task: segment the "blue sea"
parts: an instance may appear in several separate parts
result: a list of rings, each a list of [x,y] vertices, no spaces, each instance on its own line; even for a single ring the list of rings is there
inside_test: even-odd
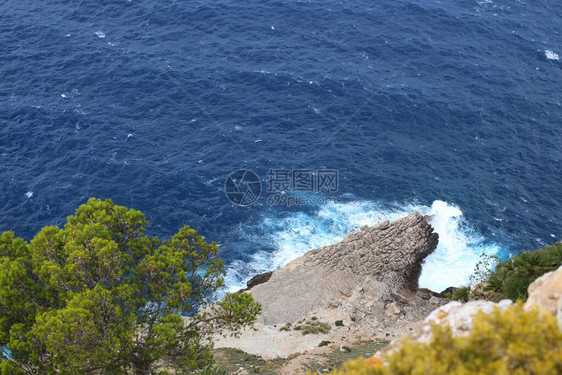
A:
[[[417,209],[428,216],[440,236],[440,246],[425,262],[419,285],[437,290],[465,283],[482,253],[505,257],[559,241],[562,237],[562,3],[558,0],[468,0],[290,1],[100,0],[96,1],[4,0],[0,4],[0,231],[12,230],[29,240],[45,225],[63,225],[67,216],[93,196],[143,211],[150,221],[149,233],[167,239],[183,225],[190,225],[209,240],[217,242],[228,267],[227,286],[234,290],[256,273],[277,268],[313,248],[333,243],[365,224],[395,219]],[[337,171],[337,190],[283,193],[304,198],[297,204],[277,204],[269,200],[270,171],[297,171]],[[244,206],[233,204],[225,193],[225,181],[232,172],[242,169],[255,173],[262,186],[259,200]]]

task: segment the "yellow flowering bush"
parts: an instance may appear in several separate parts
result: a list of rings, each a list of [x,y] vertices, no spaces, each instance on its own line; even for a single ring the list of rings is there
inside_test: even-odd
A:
[[[429,343],[421,343],[405,340],[397,350],[387,356],[384,363],[373,359],[365,360],[361,358],[346,363],[343,369],[332,372],[333,375],[386,375],[491,374],[495,375],[562,374],[562,332],[558,329],[556,318],[549,314],[536,310],[524,311],[522,302],[503,310],[496,308],[492,314],[478,313],[473,320],[473,329],[467,337],[453,337],[449,327],[433,326],[433,340]]]

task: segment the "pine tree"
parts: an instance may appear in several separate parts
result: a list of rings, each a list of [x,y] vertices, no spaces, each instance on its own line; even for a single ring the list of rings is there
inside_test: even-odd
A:
[[[126,374],[149,375],[172,370],[178,375],[211,369],[212,363],[210,335],[219,332],[234,332],[253,323],[262,307],[248,294],[228,294],[220,302],[204,307],[212,301],[218,289],[223,286],[225,273],[222,261],[216,258],[218,250],[216,243],[208,243],[193,229],[184,226],[171,240],[161,241],[144,233],[148,223],[142,212],[115,205],[109,200],[91,199],[69,217],[64,228],[49,226],[42,229],[30,243],[15,237],[13,232],[4,232],[0,238],[0,343],[3,349],[0,366],[1,374]]]

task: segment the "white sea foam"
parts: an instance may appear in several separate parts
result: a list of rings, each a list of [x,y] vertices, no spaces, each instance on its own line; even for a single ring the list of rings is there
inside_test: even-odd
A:
[[[216,177],[215,178],[208,180],[204,182],[205,184],[205,185],[209,186],[211,185],[219,179],[220,178]]]
[[[441,201],[436,201],[430,206],[407,204],[389,206],[370,201],[358,201],[349,203],[329,203],[323,206],[313,215],[302,212],[293,213],[283,218],[272,216],[264,217],[258,227],[240,229],[240,236],[257,247],[274,249],[270,252],[262,251],[253,254],[248,262],[236,261],[228,266],[226,282],[230,292],[244,287],[247,280],[255,274],[277,269],[310,250],[338,242],[351,232],[357,230],[363,225],[371,225],[384,220],[393,221],[414,211],[430,216],[430,222],[440,237],[438,247],[425,261],[420,279],[420,286],[440,291],[449,286],[459,286],[467,284],[481,253],[504,256],[508,251],[498,244],[488,242],[464,221],[462,212],[457,206]]]
[[[25,193],[25,195],[28,199],[32,197],[33,196],[33,192],[31,191],[29,191]]]
[[[559,55],[553,51],[549,50],[545,50],[545,54],[546,58],[550,60],[554,60],[559,61]]]
[[[96,35],[100,38],[105,38],[105,33],[101,31],[96,31],[95,34]]]
[[[428,213],[432,217],[429,221],[440,237],[437,249],[425,260],[419,282],[421,287],[426,287],[439,292],[449,286],[460,286],[466,284],[482,254],[503,256],[507,254],[507,249],[496,243],[485,241],[485,239],[463,220],[462,211],[457,207],[441,201],[434,201]]]

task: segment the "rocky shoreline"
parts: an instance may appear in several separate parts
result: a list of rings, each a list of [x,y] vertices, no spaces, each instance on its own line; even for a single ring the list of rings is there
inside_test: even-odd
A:
[[[214,337],[215,348],[226,350],[239,350],[263,361],[280,361],[284,364],[273,374],[298,374],[333,363],[334,354],[357,348],[384,348],[376,353],[360,352],[365,356],[375,356],[376,360],[382,359],[398,347],[402,337],[407,336],[412,340],[425,342],[431,339],[431,324],[449,325],[454,335],[464,335],[471,331],[473,316],[479,311],[490,312],[495,308],[506,309],[514,303],[509,299],[498,303],[482,300],[463,303],[447,300],[457,288],[450,287],[440,293],[418,287],[418,280],[424,259],[435,250],[439,238],[425,217],[416,212],[393,222],[384,221],[373,226],[365,226],[335,244],[312,250],[278,270],[257,275],[248,281],[247,288],[238,292],[252,294],[263,306],[263,313],[254,327],[246,330],[238,337]],[[562,267],[538,279],[529,287],[529,299],[525,306],[526,310],[536,306],[557,317],[559,325],[562,329]],[[243,366],[233,373],[250,374]]]
[[[345,347],[359,341],[374,340],[393,340],[416,330],[427,315],[436,308],[444,304],[444,294],[418,288],[418,280],[424,259],[436,249],[438,236],[422,214],[416,212],[393,222],[385,221],[372,226],[365,226],[335,244],[312,250],[278,270],[255,276],[248,283],[248,287],[240,292],[251,293],[263,306],[263,312],[254,328],[244,331],[239,338],[216,338],[215,348],[231,347],[266,358],[287,357],[295,353],[321,353],[327,349],[318,346],[323,342],[335,347]],[[315,333],[304,334],[303,329],[311,330]]]
[[[423,260],[436,249],[438,236],[420,213],[413,213],[392,223],[385,221],[371,227],[365,226],[335,244],[312,250],[269,275],[267,281],[253,285],[250,291],[254,298],[264,306],[261,319],[264,324],[279,324],[292,323],[314,312],[318,313],[338,308],[352,321],[358,321],[369,315],[379,316],[388,304],[394,302],[397,306],[409,298],[404,291],[416,290]]]

